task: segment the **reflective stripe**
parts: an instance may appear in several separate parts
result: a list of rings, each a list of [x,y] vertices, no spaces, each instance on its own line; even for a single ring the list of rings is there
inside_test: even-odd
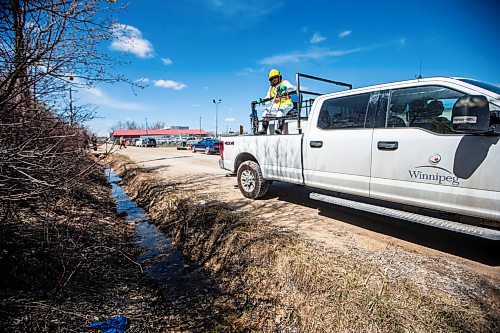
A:
[[[287,96],[283,96],[285,97],[275,97],[274,100],[277,101],[285,101],[290,100],[291,102],[291,97]]]
[[[272,86],[270,89],[270,97],[275,97],[277,93],[277,86]]]
[[[274,105],[275,104],[280,104],[278,103],[285,104],[283,103],[291,104],[292,102],[291,98],[289,97],[284,97],[278,98],[278,97],[273,100]]]

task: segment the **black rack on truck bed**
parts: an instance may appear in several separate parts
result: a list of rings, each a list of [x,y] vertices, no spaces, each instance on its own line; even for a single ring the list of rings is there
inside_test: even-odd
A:
[[[308,98],[304,99],[304,95],[318,96],[323,95],[323,93],[301,90],[301,78],[304,78],[336,85],[352,89],[352,85],[347,83],[322,78],[302,73],[296,73],[296,90],[292,92],[284,93],[288,95],[295,95],[297,99],[293,102],[294,108],[285,117],[266,117],[266,121],[285,119],[293,119],[297,120],[297,127],[300,134],[301,132],[300,121],[308,118],[309,112],[314,101],[314,98]],[[251,113],[250,117],[252,132],[254,134],[258,133],[259,123],[264,120],[259,118],[257,112],[257,105],[264,104],[273,100],[275,98],[261,99],[260,102],[254,101],[251,102]]]

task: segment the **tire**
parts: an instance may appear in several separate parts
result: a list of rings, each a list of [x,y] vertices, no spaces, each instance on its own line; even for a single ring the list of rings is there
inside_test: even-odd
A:
[[[211,148],[207,147],[205,149],[205,154],[208,155],[210,154],[210,149]]]
[[[191,147],[192,153],[196,153],[196,149],[193,147]]]
[[[239,167],[237,173],[238,186],[242,194],[246,197],[252,199],[256,199],[260,198],[266,194],[268,190],[269,186],[269,182],[263,178],[261,170],[259,164],[253,161],[244,161]]]

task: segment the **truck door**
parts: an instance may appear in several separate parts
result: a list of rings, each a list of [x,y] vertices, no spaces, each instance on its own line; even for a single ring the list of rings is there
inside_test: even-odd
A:
[[[387,106],[380,115],[384,116],[385,124],[374,129],[372,147],[370,197],[385,200],[446,211],[454,211],[465,214],[494,219],[498,217],[500,177],[491,177],[498,173],[497,168],[500,163],[500,149],[497,136],[477,136],[454,133],[451,129],[451,110],[457,99],[465,94],[475,94],[456,87],[448,87],[437,85],[422,86],[396,89],[390,90]]]
[[[303,142],[304,160],[304,181],[307,186],[329,190],[365,196],[369,196],[369,185],[371,162],[371,146],[373,131],[374,115],[379,98],[378,93],[365,92],[352,95],[318,99],[315,108],[312,113],[308,130]]]

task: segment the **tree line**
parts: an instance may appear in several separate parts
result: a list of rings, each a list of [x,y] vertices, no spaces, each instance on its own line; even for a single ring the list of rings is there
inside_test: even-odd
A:
[[[114,33],[115,13],[121,9],[114,1],[88,0],[84,1],[70,0],[59,1],[35,0],[0,0],[0,218],[4,222],[14,215],[17,206],[42,200],[46,202],[70,193],[74,185],[79,183],[96,168],[96,164],[82,146],[89,134],[83,123],[94,116],[95,112],[89,105],[74,105],[71,93],[77,88],[91,87],[97,82],[113,83],[127,80],[119,75],[109,74],[108,69],[120,63],[100,51],[104,43],[112,38]]]
[[[118,122],[110,128],[113,130],[145,130],[146,128],[146,124],[140,124],[134,121],[130,121],[128,120],[123,122],[121,121]],[[162,121],[156,121],[150,124],[147,124],[147,129],[149,130],[162,129],[166,127],[166,123]]]

